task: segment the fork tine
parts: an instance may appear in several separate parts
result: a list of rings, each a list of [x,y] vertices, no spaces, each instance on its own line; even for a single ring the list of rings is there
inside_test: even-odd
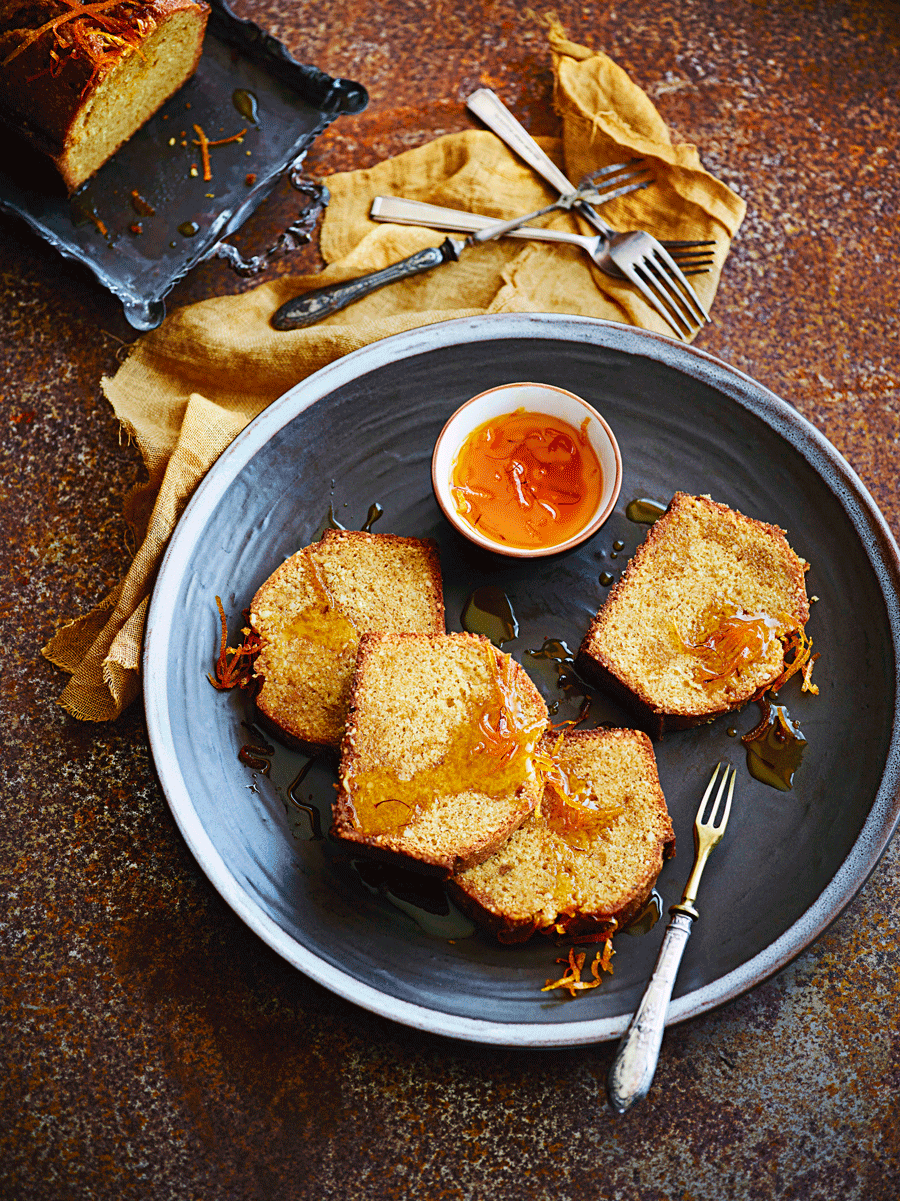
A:
[[[714,262],[714,257],[712,252],[700,250],[692,251],[682,250],[677,247],[673,248],[667,247],[675,260],[679,265],[683,265],[684,263],[693,264],[701,262]]]
[[[611,165],[599,169],[586,175],[584,179],[590,181],[631,168],[644,163],[644,158],[637,156],[625,162]]]
[[[717,829],[723,833],[729,819],[736,778],[736,769],[732,767],[731,771],[731,775],[727,798],[726,805]]]
[[[703,824],[709,827],[715,828],[715,821],[723,795],[725,791],[729,776],[729,771],[727,767],[721,779],[716,795],[715,801],[709,814]]]
[[[673,277],[681,283],[686,292],[689,305],[693,305],[695,313],[699,315],[700,325],[710,320],[709,315],[701,304],[689,282],[681,272],[675,261],[663,246],[657,244],[656,253],[663,261],[668,268]]]
[[[672,314],[662,303],[634,267],[625,262],[618,262],[620,269],[630,281],[641,293],[647,301],[668,323],[682,340],[686,340],[685,335],[675,320]]]
[[[679,249],[685,249],[694,247],[715,246],[717,242],[713,239],[708,240],[699,240],[695,241],[683,240],[666,240],[661,243],[666,249],[670,250],[674,248]]]
[[[608,192],[605,187],[596,189],[599,199],[592,203],[605,203],[618,197],[637,190],[643,190],[652,184],[652,178],[642,178],[638,176],[630,177],[621,177],[624,185]],[[634,177],[635,182],[626,183]],[[617,179],[616,183],[621,182]]]
[[[702,798],[696,817],[696,822],[701,824],[701,817],[709,797],[713,789],[720,770],[723,764],[720,761],[715,768]]]
[[[643,269],[650,280],[665,297],[679,318],[689,334],[693,332],[698,324],[691,310],[687,307],[681,294],[675,286],[671,276],[662,269],[651,252],[645,255],[641,263],[635,265]]]

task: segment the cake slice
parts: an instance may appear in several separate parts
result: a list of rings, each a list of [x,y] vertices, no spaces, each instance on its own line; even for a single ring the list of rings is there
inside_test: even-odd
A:
[[[810,614],[804,579],[806,565],[790,547],[781,528],[752,519],[706,497],[676,493],[664,515],[652,527],[589,628],[576,658],[576,670],[588,681],[610,691],[635,714],[638,724],[656,738],[668,729],[688,728],[740,707],[777,681],[784,671],[786,645],[807,646],[802,630]]]
[[[539,806],[501,848],[482,863],[456,874],[449,883],[450,896],[462,909],[504,943],[521,943],[537,931],[571,939],[621,930],[642,912],[665,859],[674,854],[675,838],[659,782],[652,746],[645,733],[627,729],[597,729],[546,738],[542,745],[548,777]]]
[[[360,636],[366,631],[442,633],[444,629],[442,582],[436,544],[432,540],[329,529],[320,541],[292,555],[261,585],[250,605],[250,624],[262,641],[254,672],[262,681],[256,704],[261,722],[286,742],[312,752],[339,745],[344,728]]]
[[[199,61],[210,6],[200,0],[123,0],[119,3],[75,3],[70,0],[10,0],[0,6],[0,115],[52,159],[71,193],[77,189],[193,74]]]
[[[541,788],[535,764],[535,749],[548,724],[545,702],[523,669],[483,637],[471,635],[367,634],[361,639],[340,763],[332,833],[351,852],[443,877],[486,859],[522,823],[537,803]]]

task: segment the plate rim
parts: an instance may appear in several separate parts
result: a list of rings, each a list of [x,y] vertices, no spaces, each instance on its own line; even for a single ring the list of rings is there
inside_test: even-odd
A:
[[[369,1011],[415,1029],[472,1042],[546,1049],[589,1044],[620,1037],[632,1013],[553,1024],[485,1021],[448,1013],[391,996],[340,971],[295,941],[246,893],[221,857],[195,809],[178,764],[169,724],[165,675],[158,674],[167,657],[174,589],[166,582],[187,563],[197,531],[239,473],[268,440],[317,401],[381,365],[453,345],[502,339],[539,339],[592,344],[655,361],[717,388],[783,436],[823,479],[855,528],[880,585],[894,649],[894,709],[890,743],[881,781],[860,834],[830,881],[809,908],[767,947],[723,977],[672,1000],[665,1024],[676,1025],[735,999],[783,969],[836,921],[873,873],[900,820],[900,552],[889,526],[862,480],[827,438],[794,408],[757,380],[708,352],[638,328],[592,318],[555,314],[515,313],[451,319],[390,336],[344,355],[291,387],[248,424],[207,471],[181,515],[161,561],[148,610],[143,655],[143,693],[149,744],[160,785],[176,824],[201,870],[228,906],[276,953],[326,989]]]

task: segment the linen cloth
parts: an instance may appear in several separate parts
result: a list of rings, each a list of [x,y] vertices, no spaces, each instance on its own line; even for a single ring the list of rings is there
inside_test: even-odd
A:
[[[173,312],[158,329],[140,338],[115,376],[103,378],[102,387],[122,425],[140,449],[149,477],[126,497],[125,515],[140,545],[122,582],[91,612],[60,628],[42,653],[72,675],[60,701],[73,717],[96,721],[115,719],[138,694],[143,629],[154,577],[169,537],[193,490],[216,458],[254,416],[296,383],[346,353],[399,332],[458,317],[509,312],[569,313],[627,323],[666,334],[672,331],[630,284],[603,275],[579,247],[504,239],[468,250],[459,261],[385,288],[313,326],[292,332],[275,332],[268,322],[279,305],[301,292],[389,265],[447,236],[429,229],[374,223],[367,215],[375,195],[395,195],[504,218],[533,210],[554,200],[556,194],[490,132],[473,129],[443,137],[367,169],[333,175],[324,181],[332,195],[320,233],[322,273],[279,278],[242,295],[210,299]],[[603,217],[617,229],[647,229],[661,239],[715,239],[715,268],[691,280],[708,310],[713,301],[728,248],[746,212],[742,198],[703,169],[694,145],[674,144],[667,126],[644,91],[606,55],[571,43],[553,20],[547,33],[554,68],[554,104],[562,123],[562,139],[540,139],[544,149],[575,183],[597,167],[643,156],[654,184],[604,206]],[[562,211],[542,220],[555,227],[595,232]]]

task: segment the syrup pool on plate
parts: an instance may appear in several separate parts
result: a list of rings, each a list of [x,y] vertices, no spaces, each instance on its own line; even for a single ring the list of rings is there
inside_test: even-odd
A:
[[[561,545],[578,533],[594,515],[603,489],[603,471],[587,434],[588,418],[578,428],[563,419],[521,409],[486,421],[471,432],[456,455],[451,472],[451,492],[458,514],[482,535],[498,543],[527,549]]]

